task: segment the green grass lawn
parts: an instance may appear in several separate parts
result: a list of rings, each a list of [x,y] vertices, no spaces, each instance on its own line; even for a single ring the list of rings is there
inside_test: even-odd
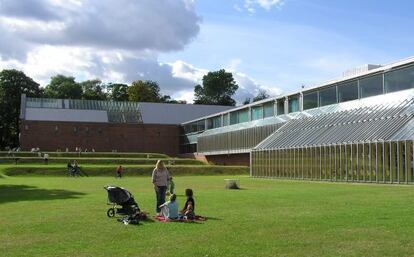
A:
[[[125,187],[131,191],[142,209],[154,213],[154,194],[149,177],[127,177],[121,180],[109,177],[69,178],[65,177],[14,177],[2,176],[0,180],[0,256],[230,256],[414,256],[414,186],[326,183],[299,181],[252,179],[245,176],[239,176],[243,190],[225,190],[223,179],[230,176],[176,176],[175,181],[179,193],[178,200],[182,206],[184,200],[182,193],[186,187],[194,188],[198,214],[210,217],[208,221],[199,224],[146,222],[137,226],[132,225],[126,226],[106,216],[106,192],[102,186],[113,184]]]

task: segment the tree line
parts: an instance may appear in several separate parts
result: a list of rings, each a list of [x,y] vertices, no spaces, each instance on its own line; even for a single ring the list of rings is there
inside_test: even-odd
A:
[[[13,69],[0,70],[0,150],[9,147],[15,147],[19,145],[20,109],[21,94],[25,94],[29,97],[36,97],[70,99],[101,100],[124,101],[170,103],[186,104],[185,101],[172,99],[169,95],[162,94],[160,87],[157,82],[148,80],[136,80],[129,85],[120,83],[104,83],[98,79],[89,80],[77,82],[74,77],[59,74],[51,77],[50,81],[44,88],[38,83],[21,71]],[[239,88],[231,73],[222,69],[210,72],[203,77],[201,84],[195,86],[194,90],[195,98],[193,104],[220,105],[235,106],[236,102],[232,97]],[[252,100],[261,100],[262,95]],[[246,99],[246,101],[250,102],[250,99]]]

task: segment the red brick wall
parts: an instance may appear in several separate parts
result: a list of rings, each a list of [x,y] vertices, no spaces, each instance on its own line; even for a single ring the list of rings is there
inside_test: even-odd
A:
[[[250,157],[249,153],[245,153],[241,154],[233,154],[225,155],[227,154],[221,155],[209,155],[205,156],[208,161],[213,163],[217,165],[233,165],[250,166]]]
[[[120,152],[149,152],[164,153],[169,155],[176,156],[179,152],[179,127],[175,125],[141,124],[121,124],[99,123],[69,122],[28,121],[27,121],[23,120],[21,126],[20,145],[23,150],[27,150],[38,147],[44,151],[54,151],[60,148],[63,152],[68,147],[70,151],[74,151],[76,147],[86,148],[90,151],[93,147],[97,151],[109,151],[116,150]]]

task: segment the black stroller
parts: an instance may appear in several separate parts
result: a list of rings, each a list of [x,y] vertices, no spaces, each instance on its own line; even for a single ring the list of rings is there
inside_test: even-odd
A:
[[[108,204],[113,206],[107,210],[107,217],[113,217],[117,214],[126,215],[133,215],[141,212],[138,205],[135,201],[133,195],[127,190],[121,187],[113,186],[108,186],[104,187],[108,194]],[[121,206],[121,209],[116,207]]]

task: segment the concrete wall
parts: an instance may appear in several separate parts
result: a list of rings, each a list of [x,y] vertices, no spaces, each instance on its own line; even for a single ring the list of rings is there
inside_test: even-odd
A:
[[[32,120],[51,121],[55,121],[78,122],[108,122],[108,117],[106,111],[96,110],[84,110],[64,109],[42,108],[25,108],[25,120]]]
[[[179,152],[179,127],[175,125],[139,124],[120,124],[85,122],[63,122],[41,121],[31,121],[23,120],[21,126],[20,144],[23,150],[27,150],[38,147],[43,151],[54,151],[60,148],[63,152],[67,148],[72,151],[77,147],[87,148],[89,151],[93,148],[97,151],[111,151],[115,149],[120,152],[149,152],[164,153],[175,157]]]
[[[209,155],[205,156],[208,162],[211,162],[217,165],[225,165],[250,166],[250,154],[248,153],[244,153],[240,154],[231,154],[225,155],[227,154],[221,155]]]

